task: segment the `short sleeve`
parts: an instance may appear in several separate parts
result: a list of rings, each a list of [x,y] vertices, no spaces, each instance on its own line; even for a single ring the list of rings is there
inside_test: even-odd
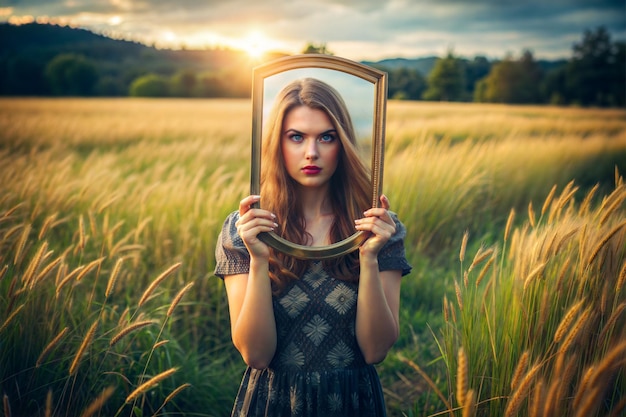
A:
[[[239,212],[233,212],[225,220],[220,233],[218,237],[215,251],[216,267],[214,273],[218,277],[223,278],[227,275],[231,275],[245,273],[249,273],[250,261],[250,257],[248,251],[239,235],[235,224],[239,217]]]
[[[390,212],[391,216],[395,223],[396,227],[396,232],[383,247],[378,254],[379,271],[392,270],[399,270],[402,272],[402,276],[409,274],[412,268],[406,258],[404,243],[406,235],[406,228],[394,212]]]

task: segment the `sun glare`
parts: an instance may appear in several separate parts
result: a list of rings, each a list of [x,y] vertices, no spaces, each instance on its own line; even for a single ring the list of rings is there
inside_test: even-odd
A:
[[[245,38],[241,40],[241,44],[240,48],[246,52],[251,58],[257,59],[263,56],[269,49],[269,43],[267,39],[261,32],[256,31],[254,32],[250,32]]]

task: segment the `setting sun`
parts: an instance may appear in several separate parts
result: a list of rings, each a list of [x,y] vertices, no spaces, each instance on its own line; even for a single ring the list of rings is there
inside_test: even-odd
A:
[[[251,58],[260,58],[264,54],[270,49],[269,41],[264,35],[263,33],[256,31],[249,33],[247,37],[246,37],[241,40],[240,49],[244,50]]]

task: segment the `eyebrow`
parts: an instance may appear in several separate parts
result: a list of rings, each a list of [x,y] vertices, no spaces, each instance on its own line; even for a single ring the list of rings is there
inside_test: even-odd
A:
[[[284,134],[285,134],[293,132],[294,133],[301,134],[301,135],[305,133],[296,129],[290,128],[286,130],[285,129]],[[337,130],[333,128],[334,129],[329,129],[320,133],[318,136],[321,136],[326,134],[330,134],[332,133],[337,134]]]

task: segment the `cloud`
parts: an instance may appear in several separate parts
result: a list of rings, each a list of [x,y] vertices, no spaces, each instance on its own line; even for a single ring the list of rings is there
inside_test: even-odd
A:
[[[114,32],[136,40],[154,42],[165,39],[163,33],[169,33],[168,38],[191,46],[243,38],[251,31],[261,31],[279,47],[292,49],[285,52],[299,52],[307,42],[326,43],[331,51],[355,59],[373,59],[398,55],[410,57],[428,54],[442,54],[451,47],[460,55],[486,54],[492,56],[529,49],[539,56],[568,56],[573,42],[580,39],[585,30],[605,26],[615,39],[626,39],[626,17],[623,0],[401,0],[291,0],[179,0],[175,1],[165,0],[0,0],[0,21],[22,16],[46,16],[73,23],[101,32]]]

